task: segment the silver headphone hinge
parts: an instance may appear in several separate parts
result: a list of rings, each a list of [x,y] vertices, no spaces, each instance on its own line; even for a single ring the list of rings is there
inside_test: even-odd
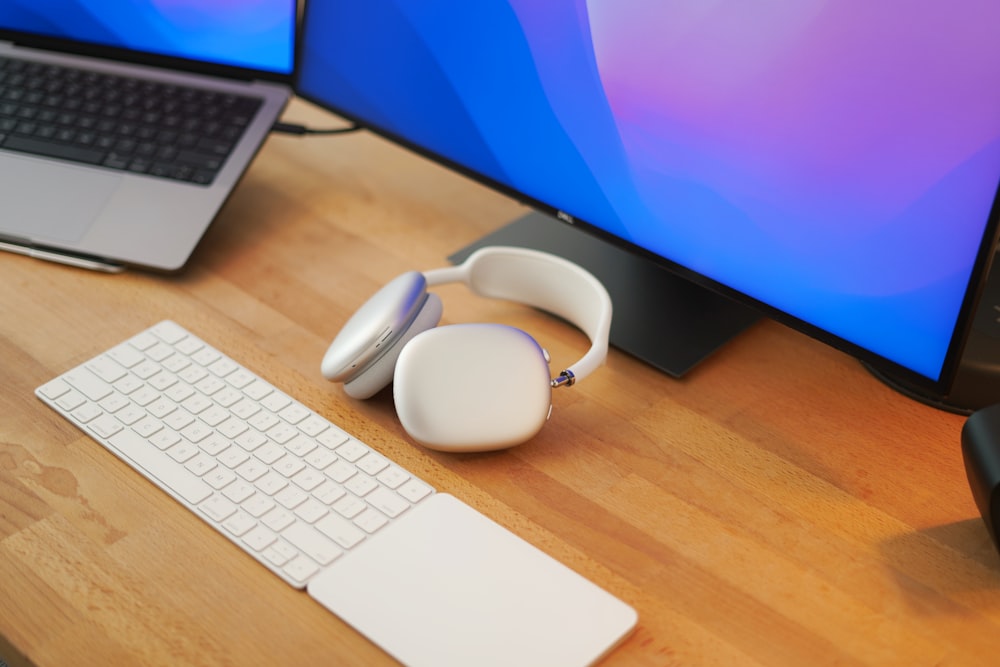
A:
[[[557,378],[553,378],[550,383],[552,388],[555,389],[564,386],[571,386],[575,384],[576,378],[572,371],[568,370],[563,370]]]

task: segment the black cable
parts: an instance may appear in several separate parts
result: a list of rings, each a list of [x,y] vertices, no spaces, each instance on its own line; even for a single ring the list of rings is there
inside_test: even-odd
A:
[[[322,135],[343,134],[353,132],[362,129],[360,125],[355,124],[340,128],[315,129],[299,124],[281,122],[279,121],[272,126],[272,132],[296,135]]]

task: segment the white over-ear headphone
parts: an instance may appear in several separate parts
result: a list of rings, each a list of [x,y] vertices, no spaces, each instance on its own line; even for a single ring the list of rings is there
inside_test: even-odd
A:
[[[452,451],[486,451],[513,446],[533,437],[543,426],[551,411],[551,390],[586,377],[604,362],[607,352],[612,309],[610,297],[601,282],[580,266],[551,254],[520,248],[491,246],[476,251],[458,266],[401,274],[371,297],[348,321],[330,345],[320,367],[327,380],[344,383],[346,393],[355,398],[368,398],[392,382],[397,413],[405,430],[419,443],[431,448]],[[443,310],[440,298],[426,289],[430,286],[461,281],[478,295],[521,302],[564,318],[589,336],[592,348],[578,361],[551,380],[546,353],[526,332],[502,324],[459,324],[437,327]]]

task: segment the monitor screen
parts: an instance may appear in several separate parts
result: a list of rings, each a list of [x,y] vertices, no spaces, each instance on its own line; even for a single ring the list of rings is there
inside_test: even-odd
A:
[[[344,2],[313,0],[307,4],[297,86],[302,95],[553,212],[657,257],[667,266],[760,306],[767,313],[849,351],[932,384],[942,381],[960,346],[960,335],[995,225],[991,220],[1000,174],[1000,3],[975,0],[943,3],[855,0],[660,2],[632,0],[464,0]]]
[[[89,43],[96,46],[118,48],[165,56],[287,75],[292,74],[296,12],[296,0],[4,0],[0,5],[0,29]]]

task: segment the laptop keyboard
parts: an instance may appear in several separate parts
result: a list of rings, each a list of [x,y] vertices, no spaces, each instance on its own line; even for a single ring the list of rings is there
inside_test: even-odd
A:
[[[300,588],[338,556],[360,544],[435,491],[430,486],[175,323],[165,320],[39,387],[36,396],[291,585]]]
[[[205,185],[211,184],[261,104],[260,99],[8,57],[0,57],[0,148],[96,166]]]

